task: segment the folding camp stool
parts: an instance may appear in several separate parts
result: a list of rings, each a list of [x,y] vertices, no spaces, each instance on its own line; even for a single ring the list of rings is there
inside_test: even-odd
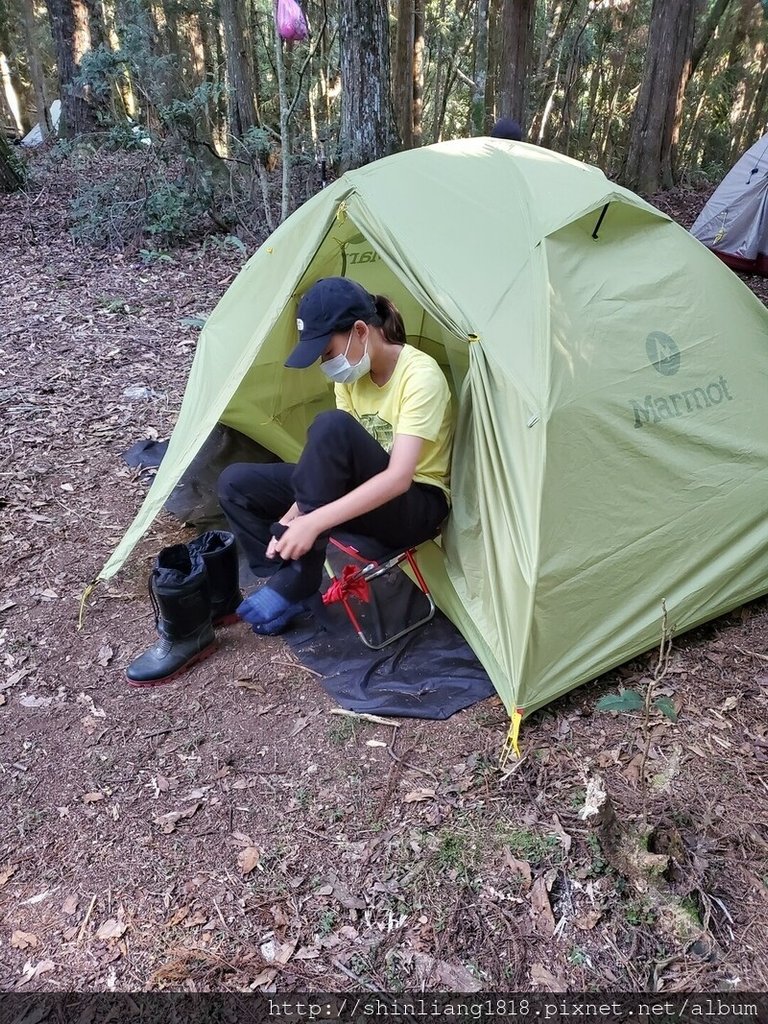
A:
[[[416,547],[393,551],[368,538],[339,533],[329,539],[326,569],[331,579],[331,585],[322,597],[325,605],[339,601],[361,641],[372,650],[380,650],[424,625],[433,618],[436,608],[432,595],[418,565]],[[415,614],[406,614],[393,624],[384,623],[383,629],[375,630],[367,619],[366,606],[372,606],[372,589],[369,585],[377,580],[388,581],[402,563],[407,563],[413,575],[416,586],[409,580],[402,581],[410,591],[404,603],[408,604],[408,613],[412,610],[414,592],[420,606],[415,609]]]

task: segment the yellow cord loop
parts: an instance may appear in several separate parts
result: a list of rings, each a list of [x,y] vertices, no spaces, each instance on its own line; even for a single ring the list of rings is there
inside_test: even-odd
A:
[[[78,622],[77,627],[78,631],[82,629],[86,602],[95,588],[99,580],[92,580],[86,587],[82,595],[79,608]]]
[[[509,729],[501,752],[499,765],[503,770],[513,753],[516,758],[520,759],[519,735],[524,713],[524,708],[517,708],[511,718]]]

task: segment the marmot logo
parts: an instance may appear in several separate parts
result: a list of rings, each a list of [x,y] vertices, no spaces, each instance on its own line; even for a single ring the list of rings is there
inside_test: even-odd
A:
[[[659,374],[666,376],[672,376],[679,371],[681,363],[681,356],[680,351],[674,340],[665,333],[656,331],[649,334],[646,340],[646,350],[650,361]]]

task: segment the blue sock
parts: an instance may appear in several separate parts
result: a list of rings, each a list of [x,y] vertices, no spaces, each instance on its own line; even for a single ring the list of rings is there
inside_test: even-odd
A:
[[[239,617],[250,624],[255,632],[262,634],[271,635],[281,632],[290,622],[294,618],[304,610],[302,603],[293,602],[268,586],[264,586],[244,600],[236,610]]]

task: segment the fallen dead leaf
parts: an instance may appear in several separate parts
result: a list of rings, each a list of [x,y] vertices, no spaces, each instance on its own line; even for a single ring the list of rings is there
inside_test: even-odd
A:
[[[423,802],[431,800],[435,798],[436,792],[434,789],[424,788],[418,788],[405,795],[402,801],[407,803],[418,802]]]
[[[183,928],[190,928],[205,924],[208,920],[208,914],[202,910],[197,910],[194,914],[184,920]]]
[[[181,923],[190,913],[190,907],[186,905],[178,909],[172,916],[167,923],[169,928]]]
[[[32,694],[24,694],[19,699],[19,704],[24,707],[36,709],[37,708],[49,707],[53,703],[54,699],[53,697],[45,697]]]
[[[34,671],[32,668],[22,668],[10,674],[6,681],[6,686],[11,687],[15,685]]]
[[[75,913],[78,907],[78,899],[76,895],[71,895],[66,898],[62,906],[62,913],[68,916],[70,916]]]
[[[84,794],[82,798],[82,802],[86,804],[94,803],[103,800],[105,797],[103,793],[96,791]]]
[[[532,913],[536,929],[541,935],[552,936],[556,925],[549,898],[545,876],[541,875],[535,880],[530,894]]]
[[[254,845],[254,841],[252,837],[244,833],[236,831],[231,834],[232,840],[238,845],[245,847]]]
[[[532,873],[530,865],[527,861],[516,859],[507,848],[503,855],[505,864],[513,874],[520,875],[528,887],[532,882]]]
[[[113,919],[109,919],[99,927],[95,937],[103,941],[120,938],[127,931],[127,925],[123,922]]]
[[[246,875],[253,871],[256,867],[260,866],[261,852],[257,847],[253,846],[246,847],[238,854],[237,861],[241,874]]]
[[[259,988],[271,984],[277,974],[277,969],[268,968],[259,972],[250,984],[250,989]]]
[[[547,968],[540,964],[534,964],[531,968],[531,982],[534,989],[550,992],[564,992],[567,988],[565,981],[551,973]]]
[[[38,937],[34,933],[26,932],[20,930],[16,930],[12,932],[11,941],[11,947],[19,949],[36,948],[39,943]]]
[[[312,947],[303,947],[295,953],[294,958],[296,960],[305,960],[316,959],[321,955],[321,951],[319,949]]]
[[[0,869],[0,887],[4,886],[16,872],[18,869],[18,865],[14,864],[7,864],[6,866]]]
[[[602,918],[602,912],[597,910],[590,910],[573,919],[573,923],[576,928],[582,930],[592,930]]]
[[[97,659],[99,664],[104,667],[108,666],[114,655],[114,651],[112,647],[105,644],[99,650]]]
[[[79,930],[78,926],[73,926],[64,930],[62,934],[65,941],[71,941],[77,935]]]
[[[434,987],[435,983],[443,991],[470,993],[479,991],[482,987],[482,983],[466,968],[462,965],[436,959],[428,954],[420,952],[413,952],[413,962],[420,983]]]
[[[199,810],[201,803],[196,801],[188,807],[182,810],[169,812],[163,815],[154,818],[155,824],[159,825],[164,834],[169,834],[175,830],[177,821],[191,817]]]

